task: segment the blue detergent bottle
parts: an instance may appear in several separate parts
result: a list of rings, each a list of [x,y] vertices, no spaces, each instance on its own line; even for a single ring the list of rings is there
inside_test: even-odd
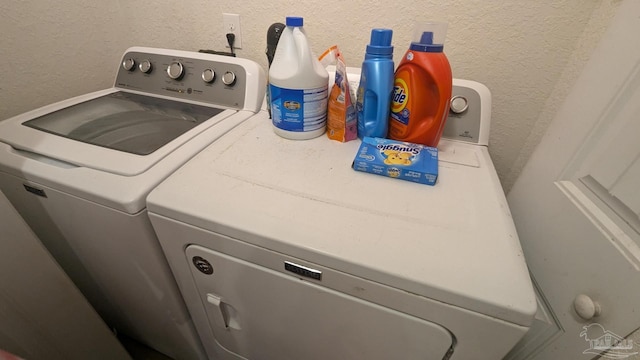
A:
[[[394,83],[394,70],[392,38],[392,29],[372,29],[370,43],[366,48],[365,60],[363,61],[360,81],[358,89],[356,106],[357,112],[358,136],[361,140],[364,136],[384,138],[387,136],[390,107]]]

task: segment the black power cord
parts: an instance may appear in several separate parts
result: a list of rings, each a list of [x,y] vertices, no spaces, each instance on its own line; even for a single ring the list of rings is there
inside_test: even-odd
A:
[[[231,55],[232,53],[235,58],[234,44],[235,42],[235,34],[231,33],[227,33],[226,36],[230,49]]]
[[[230,49],[230,52],[217,51],[213,50],[202,50],[204,49],[199,50],[199,52],[204,53],[227,56],[236,57],[235,51],[233,46],[235,42],[235,34],[231,33],[227,33],[226,36]]]

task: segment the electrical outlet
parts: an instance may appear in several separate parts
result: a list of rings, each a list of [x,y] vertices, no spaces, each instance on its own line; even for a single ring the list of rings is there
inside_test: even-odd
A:
[[[242,49],[242,37],[240,23],[240,15],[238,14],[223,13],[223,33],[225,41],[226,47],[229,47],[228,43],[226,40],[226,34],[231,33],[235,34],[234,49]]]

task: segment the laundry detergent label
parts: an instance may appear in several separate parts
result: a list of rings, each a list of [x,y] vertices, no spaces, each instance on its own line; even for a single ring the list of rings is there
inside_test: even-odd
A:
[[[272,121],[274,126],[282,130],[300,132],[312,131],[317,130],[326,126],[327,112],[328,87],[324,87],[309,89],[287,89],[270,84]]]
[[[401,78],[396,78],[395,80],[393,93],[392,98],[390,115],[392,119],[397,121],[405,125],[409,124],[409,119],[410,111],[407,106],[409,99],[409,88],[406,82]]]

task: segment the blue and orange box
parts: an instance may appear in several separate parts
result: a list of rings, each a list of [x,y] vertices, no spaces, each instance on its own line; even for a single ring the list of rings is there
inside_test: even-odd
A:
[[[422,145],[379,138],[365,137],[362,142],[351,167],[355,170],[429,185],[435,185],[438,175],[438,149]]]

